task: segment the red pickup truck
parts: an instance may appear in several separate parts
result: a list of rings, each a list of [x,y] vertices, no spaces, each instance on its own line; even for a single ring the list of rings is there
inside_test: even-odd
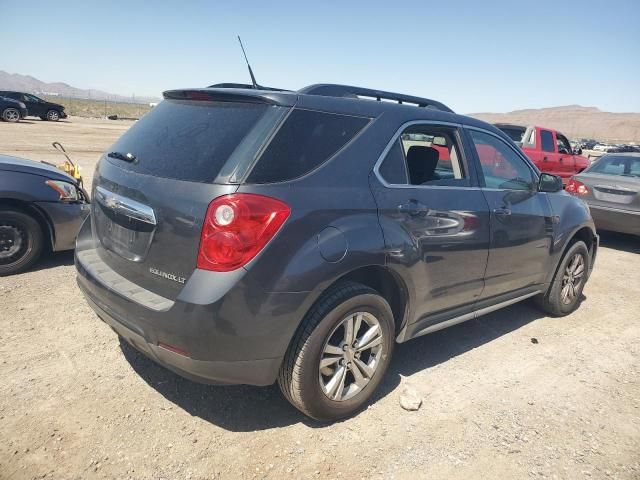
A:
[[[560,176],[564,184],[568,183],[569,179],[589,166],[589,160],[581,155],[581,150],[574,151],[566,137],[561,133],[549,128],[534,126],[527,127],[518,125],[506,124],[496,124],[495,126],[504,132],[516,143],[520,146],[524,152],[536,165],[540,171]]]

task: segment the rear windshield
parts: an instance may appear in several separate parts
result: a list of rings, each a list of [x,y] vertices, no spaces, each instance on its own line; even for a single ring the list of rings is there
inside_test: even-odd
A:
[[[124,155],[128,153],[135,155],[136,159],[133,163],[110,158],[108,160],[122,168],[135,172],[173,179],[202,182],[210,182],[215,179],[225,162],[267,109],[268,105],[222,102],[166,100],[155,107],[125,133],[107,152],[117,152]]]
[[[262,155],[246,180],[250,183],[268,183],[285,181],[300,177],[312,171],[327,161],[366,126],[371,119],[367,118],[307,110],[297,109],[292,111]]]
[[[597,173],[635,177],[640,177],[640,157],[632,156],[612,156],[608,155],[602,157],[585,171],[592,173]]]
[[[513,141],[517,143],[523,142],[523,137],[525,133],[526,129],[521,127],[514,127],[498,126],[498,128],[506,134]]]

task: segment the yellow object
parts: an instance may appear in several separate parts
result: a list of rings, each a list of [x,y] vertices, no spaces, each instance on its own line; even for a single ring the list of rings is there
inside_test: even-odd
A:
[[[67,154],[63,146],[58,142],[53,142],[52,145],[53,147],[64,155],[66,159],[64,163],[57,165],[57,169],[58,168],[71,176],[77,180],[78,180],[80,186],[82,186],[82,176],[80,172],[80,168],[78,164],[73,162]]]

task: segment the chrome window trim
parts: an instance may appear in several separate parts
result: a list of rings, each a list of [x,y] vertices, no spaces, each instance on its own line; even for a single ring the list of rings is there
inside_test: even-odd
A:
[[[439,185],[423,185],[401,184],[389,184],[380,173],[379,169],[389,152],[404,130],[415,125],[430,125],[456,128],[460,130],[464,129],[464,124],[451,122],[431,120],[413,120],[403,123],[397,130],[392,137],[374,165],[373,172],[377,178],[385,188],[425,189],[453,189],[478,190],[479,188],[475,186]],[[460,144],[459,147],[461,156],[468,162],[469,162],[465,154],[464,147],[461,142],[462,138],[458,138]],[[465,172],[468,180],[472,181],[469,172]]]

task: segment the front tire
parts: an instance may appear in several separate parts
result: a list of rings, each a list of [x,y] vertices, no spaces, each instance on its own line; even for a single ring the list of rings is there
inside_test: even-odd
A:
[[[0,276],[11,275],[26,270],[39,258],[43,248],[43,232],[38,222],[32,216],[17,210],[0,210]]]
[[[7,122],[14,123],[18,122],[20,119],[20,113],[17,109],[13,108],[6,108],[2,113],[2,119]]]
[[[569,246],[560,263],[547,292],[535,298],[537,305],[547,314],[558,317],[565,316],[576,310],[579,305],[582,292],[588,277],[590,257],[586,244],[582,241],[576,241]]]
[[[369,400],[381,381],[389,364],[393,350],[395,326],[392,311],[387,301],[374,290],[359,283],[350,282],[337,285],[325,294],[308,313],[293,339],[282,364],[278,379],[279,385],[284,395],[294,407],[316,420],[329,421],[349,416],[358,411]]]
[[[55,121],[55,122],[59,121],[60,117],[60,113],[56,110],[52,110],[54,109],[47,111],[46,117],[47,121]]]

